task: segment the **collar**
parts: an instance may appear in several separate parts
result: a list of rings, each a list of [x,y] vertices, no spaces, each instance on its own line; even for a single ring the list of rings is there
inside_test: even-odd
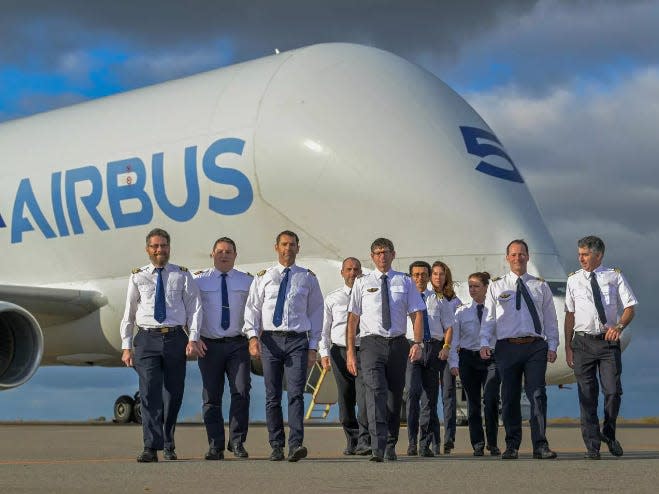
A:
[[[155,273],[157,268],[156,267],[153,263],[151,263],[147,266],[149,266],[149,272],[153,274],[154,273]],[[170,263],[166,263],[166,264],[163,268],[164,271],[169,271],[171,270],[170,265]]]
[[[218,277],[216,278],[221,278],[222,272],[216,268],[214,266],[213,268],[213,276]],[[235,270],[233,268],[226,273],[228,278],[232,277]]]
[[[283,272],[286,268],[287,267],[282,265],[278,262],[275,267],[276,270],[281,274],[283,274]],[[296,265],[295,263],[290,266],[288,266],[289,269],[292,273],[293,269],[297,266]]]

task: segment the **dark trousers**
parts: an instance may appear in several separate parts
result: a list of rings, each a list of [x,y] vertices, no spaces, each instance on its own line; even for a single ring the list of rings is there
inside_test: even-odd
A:
[[[619,342],[614,342],[592,338],[576,333],[571,343],[574,354],[574,372],[577,380],[581,417],[581,430],[583,439],[588,451],[599,451],[601,439],[597,410],[599,389],[597,375],[599,371],[599,378],[604,396],[604,422],[601,434],[610,440],[616,440],[616,422],[620,407],[622,394],[621,377],[622,368],[621,359],[621,351]]]
[[[363,378],[360,363],[360,350],[356,351],[358,372],[356,377],[348,372],[346,361],[346,348],[336,345],[332,345],[330,352],[332,367],[338,391],[339,419],[345,434],[349,448],[370,447],[370,435],[368,429],[368,421],[365,400]],[[357,405],[358,413],[354,412]]]
[[[226,340],[206,338],[202,337],[207,349],[205,356],[197,360],[202,375],[203,418],[210,448],[224,450],[225,439],[224,424],[224,419],[222,411],[222,400],[226,375],[229,386],[231,398],[229,412],[229,433],[231,443],[245,443],[248,429],[251,381],[250,370],[250,358],[246,338]]]
[[[261,357],[266,395],[266,421],[269,434],[269,442],[272,448],[285,446],[285,437],[283,415],[281,404],[284,372],[286,377],[288,401],[289,449],[303,445],[304,433],[303,421],[304,417],[304,399],[303,394],[307,378],[308,340],[306,333],[289,332],[284,335],[264,331],[261,336]]]
[[[434,340],[425,343],[421,359],[413,363],[407,358],[406,378],[407,400],[406,404],[408,439],[409,445],[416,445],[418,436],[420,431],[419,444],[422,449],[430,446],[434,430],[439,434],[439,421],[437,409],[439,390],[439,376],[440,360],[438,356],[442,343]]]
[[[457,416],[456,401],[456,377],[451,374],[448,362],[440,360],[440,381],[442,396],[443,412],[445,436],[444,443],[455,441]],[[436,444],[440,443],[439,435],[436,436]]]
[[[545,386],[545,374],[547,366],[547,356],[548,346],[546,341],[538,338],[531,343],[523,344],[514,344],[504,340],[499,340],[496,344],[495,351],[497,365],[502,383],[501,391],[502,395],[502,416],[506,433],[506,444],[507,448],[519,449],[522,437],[521,397],[522,377],[526,395],[530,403],[530,425],[534,452],[547,445],[546,426],[547,400]]]
[[[152,333],[140,329],[134,339],[134,366],[138,374],[139,378],[144,447],[158,450],[175,448],[174,436],[175,427],[183,396],[186,371],[186,357],[185,350],[189,339],[181,328],[164,334]]]
[[[400,424],[400,416],[403,391],[405,383],[405,372],[409,351],[409,344],[404,335],[396,338],[386,338],[374,335],[362,337],[360,343],[360,354],[362,371],[364,375],[364,381],[369,430],[371,438],[371,445],[374,455],[382,456],[387,446],[395,447],[398,439]]]
[[[468,399],[468,422],[471,446],[475,448],[484,446],[487,436],[487,445],[493,447],[497,446],[500,386],[501,382],[493,355],[489,360],[481,359],[479,352],[462,349],[459,354],[459,368],[460,378]],[[486,436],[483,431],[482,416],[484,412]]]

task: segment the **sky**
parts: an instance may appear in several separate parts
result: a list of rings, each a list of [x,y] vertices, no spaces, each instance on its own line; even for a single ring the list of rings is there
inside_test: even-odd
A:
[[[653,258],[659,246],[659,175],[657,171],[659,102],[659,1],[516,1],[345,0],[251,1],[120,1],[108,2],[28,0],[0,0],[0,122],[272,54],[275,48],[282,51],[322,42],[354,42],[390,51],[416,63],[447,83],[470,103],[495,132],[519,168],[554,239],[567,272],[577,270],[576,239],[588,234],[600,235],[607,244],[605,264],[621,267],[640,301],[631,344],[623,356],[623,417],[659,416],[659,363],[653,352],[659,342],[650,304],[655,268],[644,261]],[[27,385],[0,394],[0,419],[82,419],[111,415],[112,402],[120,394],[132,394],[138,385],[135,374],[124,369],[41,368]],[[549,389],[549,415],[554,417],[579,415],[575,389]],[[200,398],[198,369],[191,363],[182,418],[198,417]],[[264,414],[255,396],[252,407],[256,419]]]

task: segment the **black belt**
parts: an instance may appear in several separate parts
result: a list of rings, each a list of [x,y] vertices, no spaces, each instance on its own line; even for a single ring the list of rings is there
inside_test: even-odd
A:
[[[293,336],[302,336],[307,337],[307,332],[286,331],[284,330],[278,330],[274,331],[265,331],[263,332],[272,336],[282,337]]]
[[[376,338],[384,340],[389,342],[401,339],[406,339],[406,335],[404,334],[397,336],[391,337],[387,337],[379,335],[368,335],[359,337],[362,339],[369,338]]]
[[[506,338],[504,338],[504,341],[514,344],[529,344],[542,339],[541,337],[527,336],[526,337]]]
[[[586,338],[597,340],[604,340],[605,338],[605,334],[603,333],[595,334],[591,334],[580,332],[575,332],[575,334]]]
[[[138,329],[144,331],[151,333],[161,334],[165,334],[179,330],[181,330],[184,328],[180,325],[176,326],[170,327],[148,328],[140,327],[138,325]]]
[[[444,341],[444,339],[431,338],[428,340],[423,340],[424,343],[438,343],[443,345]],[[414,340],[409,340],[408,338],[408,341],[411,345],[414,344]]]
[[[468,353],[474,355],[479,355],[480,357],[480,351],[478,350],[471,350],[463,348],[462,347],[459,351],[460,354],[464,352],[464,353]]]
[[[342,345],[337,345],[339,344],[332,343],[332,346],[344,349],[348,350],[347,349],[347,347]],[[359,351],[359,345],[355,345],[355,350],[358,351]]]
[[[222,343],[235,342],[246,341],[245,336],[241,335],[237,335],[239,336],[225,337],[217,338],[213,338],[202,336],[201,337],[202,340],[207,343]]]

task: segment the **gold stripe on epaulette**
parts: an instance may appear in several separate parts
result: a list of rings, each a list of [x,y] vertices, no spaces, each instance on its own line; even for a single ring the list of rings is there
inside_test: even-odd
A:
[[[574,275],[575,273],[576,275],[576,271],[572,271],[574,272],[570,272],[568,275],[568,277],[570,277]]]
[[[618,267],[614,267],[613,270],[617,273],[621,273],[621,269]]]
[[[491,280],[493,282],[495,282],[500,280],[503,278],[500,276],[498,277],[497,277]]]
[[[257,276],[261,277],[262,276],[266,273],[266,270],[265,269],[260,271],[257,274]]]
[[[200,270],[193,273],[196,276],[204,272],[204,270]]]
[[[179,269],[182,271],[187,272],[188,270],[188,268],[183,266],[179,266]]]
[[[131,271],[132,274],[136,274],[142,271],[142,269],[140,268],[133,268]]]

